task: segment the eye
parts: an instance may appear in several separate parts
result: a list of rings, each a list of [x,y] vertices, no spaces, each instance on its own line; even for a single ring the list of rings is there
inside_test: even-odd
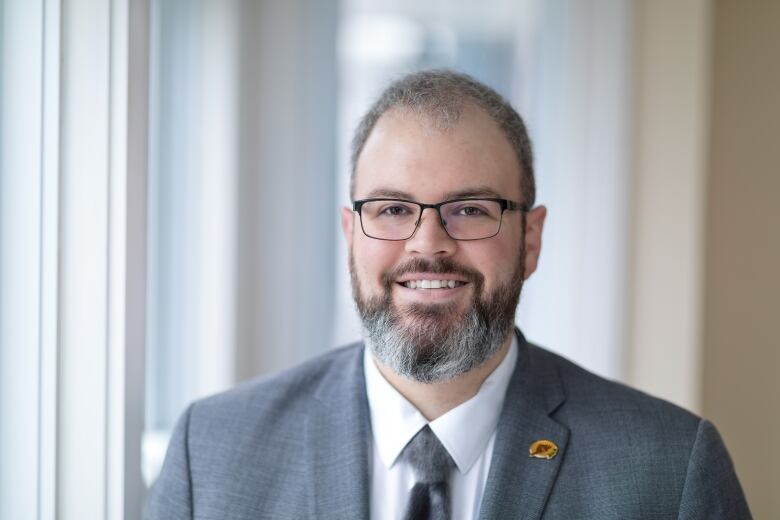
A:
[[[413,206],[396,201],[373,201],[364,207],[373,218],[390,219],[400,219],[413,218],[416,214],[416,206]]]
[[[392,206],[388,206],[382,209],[379,214],[389,216],[403,216],[409,214],[409,210],[406,206],[394,205]]]
[[[495,203],[494,201],[480,200],[465,200],[461,201],[456,201],[443,207],[443,214],[448,218],[454,218],[466,220],[477,220],[490,219],[494,220],[500,218],[501,210],[500,204]]]
[[[464,206],[458,209],[458,214],[464,216],[482,216],[486,214],[483,208],[476,206]]]

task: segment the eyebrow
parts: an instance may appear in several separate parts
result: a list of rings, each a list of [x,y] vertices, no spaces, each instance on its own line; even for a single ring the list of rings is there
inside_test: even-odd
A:
[[[486,186],[476,186],[470,188],[449,192],[445,194],[443,200],[447,200],[465,198],[485,197],[490,198],[505,198],[494,190]],[[410,200],[415,200],[414,196],[407,192],[403,191],[395,190],[384,188],[378,188],[370,191],[365,198],[394,198]]]

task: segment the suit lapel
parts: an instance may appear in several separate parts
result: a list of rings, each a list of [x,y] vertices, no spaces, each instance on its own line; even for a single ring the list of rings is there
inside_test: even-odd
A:
[[[560,377],[554,366],[535,355],[518,329],[519,354],[516,368],[508,389],[497,431],[491,465],[483,496],[480,516],[482,520],[518,518],[527,519],[537,519],[541,516],[563,460],[569,436],[568,429],[551,418],[550,414],[564,401],[564,395]],[[529,446],[540,438],[552,441],[558,446],[558,454],[550,460],[529,457]]]
[[[309,456],[309,481],[312,492],[312,518],[364,519],[369,517],[369,463],[370,419],[365,388],[361,349],[356,349],[356,354],[348,367],[340,366],[331,368],[331,373],[326,375],[316,395],[317,399],[307,418],[305,425],[306,448]]]

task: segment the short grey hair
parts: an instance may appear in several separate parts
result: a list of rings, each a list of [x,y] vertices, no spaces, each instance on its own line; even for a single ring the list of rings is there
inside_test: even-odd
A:
[[[437,128],[444,130],[451,128],[457,123],[465,106],[471,104],[482,110],[498,124],[514,150],[520,166],[520,185],[523,198],[520,202],[530,208],[535,202],[535,186],[531,143],[523,120],[514,108],[496,91],[468,75],[444,69],[414,72],[394,81],[384,90],[359,123],[352,141],[350,190],[350,196],[354,201],[355,178],[358,159],[369,136],[381,116],[392,108],[403,108],[430,118]]]

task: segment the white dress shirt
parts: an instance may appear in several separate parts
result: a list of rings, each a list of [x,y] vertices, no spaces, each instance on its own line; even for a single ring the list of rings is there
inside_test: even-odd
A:
[[[486,379],[475,396],[430,422],[381,375],[367,348],[364,355],[364,369],[373,436],[370,502],[371,520],[401,520],[415,479],[411,466],[399,456],[406,445],[427,423],[451,456],[457,467],[449,481],[453,520],[474,519],[478,517],[483,493],[489,470],[496,430],[508,385],[517,361],[517,340],[514,336],[509,351],[497,368]]]

